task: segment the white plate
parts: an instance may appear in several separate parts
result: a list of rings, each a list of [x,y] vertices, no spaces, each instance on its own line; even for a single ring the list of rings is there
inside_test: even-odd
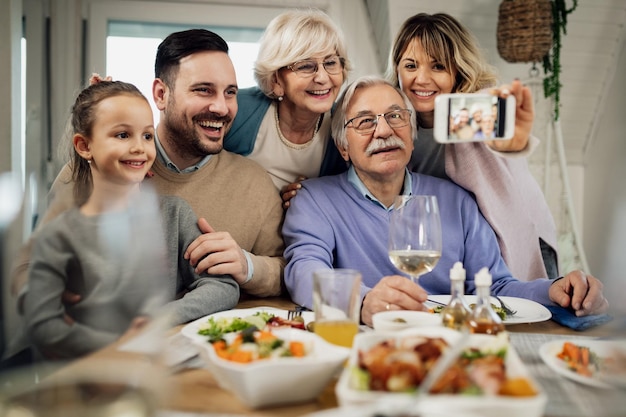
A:
[[[442,320],[440,315],[422,311],[395,310],[391,311],[382,311],[374,314],[372,317],[373,326],[374,330],[381,331],[401,330],[411,327],[423,327],[442,326]],[[397,319],[403,319],[399,323]]]
[[[266,312],[282,318],[287,318],[288,310],[285,310],[272,307],[256,307],[256,308],[228,310],[205,316],[187,324],[181,329],[181,333],[185,336],[197,342],[207,342],[207,336],[200,335],[198,332],[202,327],[208,321],[210,317],[216,318],[225,317],[241,317],[241,318],[252,315],[258,312]],[[305,321],[305,325],[314,320],[314,313],[306,311],[301,314]]]
[[[552,317],[551,312],[544,306],[532,300],[522,298],[506,296],[499,296],[508,306],[517,313],[512,316],[507,316],[503,322],[507,325],[516,324],[541,322],[548,320]],[[445,304],[449,303],[450,295],[429,295],[428,298],[437,302]],[[468,304],[472,304],[476,302],[476,295],[465,295],[464,297]],[[500,305],[497,299],[492,298],[492,303],[497,306]],[[430,307],[436,306],[436,304],[425,302]]]
[[[570,370],[565,362],[556,356],[562,351],[563,345],[566,340],[561,339],[545,343],[539,348],[539,354],[543,361],[553,370],[559,374],[567,378],[580,383],[601,388],[613,388],[617,385],[624,387],[626,386],[626,374],[620,377],[609,375],[600,371],[589,377],[581,375],[572,370]],[[576,345],[588,347],[593,352],[601,358],[611,357],[618,348],[621,352],[626,352],[626,342],[619,343],[614,341],[604,340],[590,340],[588,341],[571,341]]]

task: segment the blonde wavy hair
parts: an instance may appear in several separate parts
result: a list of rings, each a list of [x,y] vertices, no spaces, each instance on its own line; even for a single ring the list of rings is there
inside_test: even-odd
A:
[[[458,21],[450,15],[443,13],[432,14],[420,13],[409,18],[404,22],[397,35],[390,55],[386,76],[394,85],[399,86],[397,71],[400,60],[415,39],[419,42],[428,56],[440,63],[451,73],[457,73],[452,93],[473,93],[485,88],[494,87],[498,79],[496,69],[488,63],[475,37]]]

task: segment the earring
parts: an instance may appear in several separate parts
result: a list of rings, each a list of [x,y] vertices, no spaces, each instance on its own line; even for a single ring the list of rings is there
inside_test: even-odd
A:
[[[278,96],[277,99],[279,102],[283,101],[283,96]]]
[[[91,159],[87,159],[88,164],[91,164],[92,162],[92,160]]]

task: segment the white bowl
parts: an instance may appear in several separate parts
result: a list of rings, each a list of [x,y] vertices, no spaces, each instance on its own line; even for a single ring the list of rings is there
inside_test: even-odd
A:
[[[313,333],[293,328],[277,328],[271,332],[284,341],[297,340],[310,347],[308,356],[297,358],[291,357],[267,359],[245,364],[232,362],[218,357],[209,342],[199,343],[201,353],[215,379],[222,388],[230,391],[249,407],[255,408],[273,405],[294,403],[312,400],[318,396],[342,367],[350,353],[349,349],[331,344]]]
[[[385,311],[376,313],[372,316],[373,328],[378,331],[402,330],[407,328],[420,327],[427,327],[438,326],[442,324],[441,319],[441,315],[422,311],[398,310],[400,311]]]
[[[445,410],[451,415],[467,413],[472,414],[476,413],[485,417],[542,417],[547,400],[547,396],[540,390],[539,386],[525,367],[513,347],[509,343],[505,361],[507,376],[512,377],[523,377],[528,378],[538,395],[527,397],[520,397],[489,395],[477,396],[446,394],[428,395],[421,400],[419,409],[426,415],[430,413],[435,413],[439,410]],[[393,393],[378,391],[365,391],[354,388],[351,380],[353,375],[353,367],[358,365],[359,351],[364,351],[385,340],[401,340],[405,338],[418,335],[430,337],[441,337],[451,345],[461,337],[461,333],[443,326],[415,328],[392,332],[374,332],[360,333],[355,337],[348,364],[343,371],[335,389],[339,406],[357,406],[372,405],[383,402],[399,405],[414,400],[413,393]],[[500,343],[495,337],[481,334],[470,335],[468,346],[483,347]]]

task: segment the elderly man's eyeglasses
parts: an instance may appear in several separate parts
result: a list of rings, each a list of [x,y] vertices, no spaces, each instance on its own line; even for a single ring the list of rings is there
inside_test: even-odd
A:
[[[410,123],[411,110],[407,109],[402,109],[398,110],[393,110],[383,114],[358,116],[351,119],[345,123],[344,128],[351,127],[359,134],[368,134],[373,132],[376,128],[379,122],[378,121],[379,117],[383,117],[392,129],[400,128],[406,126]]]
[[[298,61],[286,67],[301,77],[309,77],[317,73],[319,67],[319,63],[311,59]],[[336,56],[325,58],[321,64],[328,74],[335,75],[342,72],[344,65],[344,58]]]

